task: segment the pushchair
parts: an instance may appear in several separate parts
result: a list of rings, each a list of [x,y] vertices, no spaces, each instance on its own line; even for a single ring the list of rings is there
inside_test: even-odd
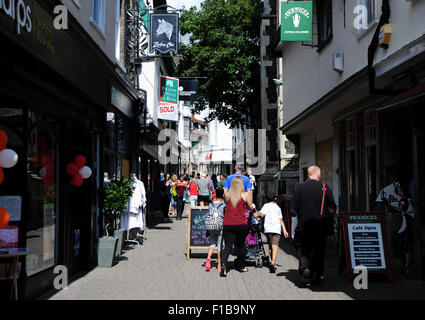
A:
[[[252,212],[247,212],[246,214],[248,221],[249,231],[245,241],[246,245],[245,263],[250,264],[254,264],[256,268],[261,268],[265,265],[270,264],[270,260],[266,253],[262,240],[261,233],[261,228],[262,224],[260,218],[254,218]]]

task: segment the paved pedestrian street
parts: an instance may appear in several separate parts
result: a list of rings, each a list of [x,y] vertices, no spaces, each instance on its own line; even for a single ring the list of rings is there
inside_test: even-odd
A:
[[[276,274],[270,274],[268,268],[256,268],[250,265],[248,273],[240,273],[232,269],[226,278],[220,277],[215,264],[210,272],[206,272],[204,266],[207,251],[193,250],[191,260],[186,260],[187,215],[180,222],[172,218],[172,223],[161,223],[147,230],[145,244],[138,246],[130,245],[116,264],[111,268],[97,268],[86,274],[79,276],[75,281],[71,279],[67,290],[49,292],[39,299],[62,300],[227,300],[313,300],[388,299],[425,299],[425,290],[416,280],[402,280],[395,274],[393,284],[386,282],[385,278],[370,281],[368,290],[359,291],[354,289],[343,275],[338,274],[338,260],[331,247],[328,251],[326,278],[322,286],[310,288],[299,287],[297,269],[298,262],[291,247],[283,241],[278,256]],[[236,257],[231,256],[230,262]]]

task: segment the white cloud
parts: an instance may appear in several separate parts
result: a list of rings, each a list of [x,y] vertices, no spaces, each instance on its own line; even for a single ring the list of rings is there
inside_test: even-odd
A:
[[[185,8],[185,10],[188,10],[190,7],[195,6],[199,9],[200,9],[200,6],[203,1],[204,0],[167,0],[167,4],[177,9],[182,9],[183,5]]]

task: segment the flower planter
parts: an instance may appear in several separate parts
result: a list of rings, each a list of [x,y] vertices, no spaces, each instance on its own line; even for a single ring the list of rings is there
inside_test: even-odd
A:
[[[101,237],[103,238],[99,238],[98,249],[97,251],[98,255],[98,266],[101,267],[108,267],[108,268],[112,267],[113,261],[115,257],[115,253],[117,248],[118,241],[119,239],[115,237]]]
[[[114,237],[117,238],[118,238],[117,248],[115,252],[115,257],[117,257],[121,255],[122,254],[123,242],[124,242],[123,235],[126,230],[124,229],[120,229],[118,230],[114,230]]]

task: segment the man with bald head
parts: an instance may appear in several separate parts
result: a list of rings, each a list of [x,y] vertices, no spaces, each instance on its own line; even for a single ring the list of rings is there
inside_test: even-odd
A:
[[[325,250],[328,235],[333,221],[332,216],[335,214],[336,206],[332,192],[328,185],[321,181],[321,170],[318,166],[313,166],[308,169],[308,180],[297,187],[293,198],[291,202],[291,208],[297,214],[298,224],[295,233],[294,241],[299,257],[299,270],[303,283],[313,285],[321,284],[322,278],[324,274]]]

